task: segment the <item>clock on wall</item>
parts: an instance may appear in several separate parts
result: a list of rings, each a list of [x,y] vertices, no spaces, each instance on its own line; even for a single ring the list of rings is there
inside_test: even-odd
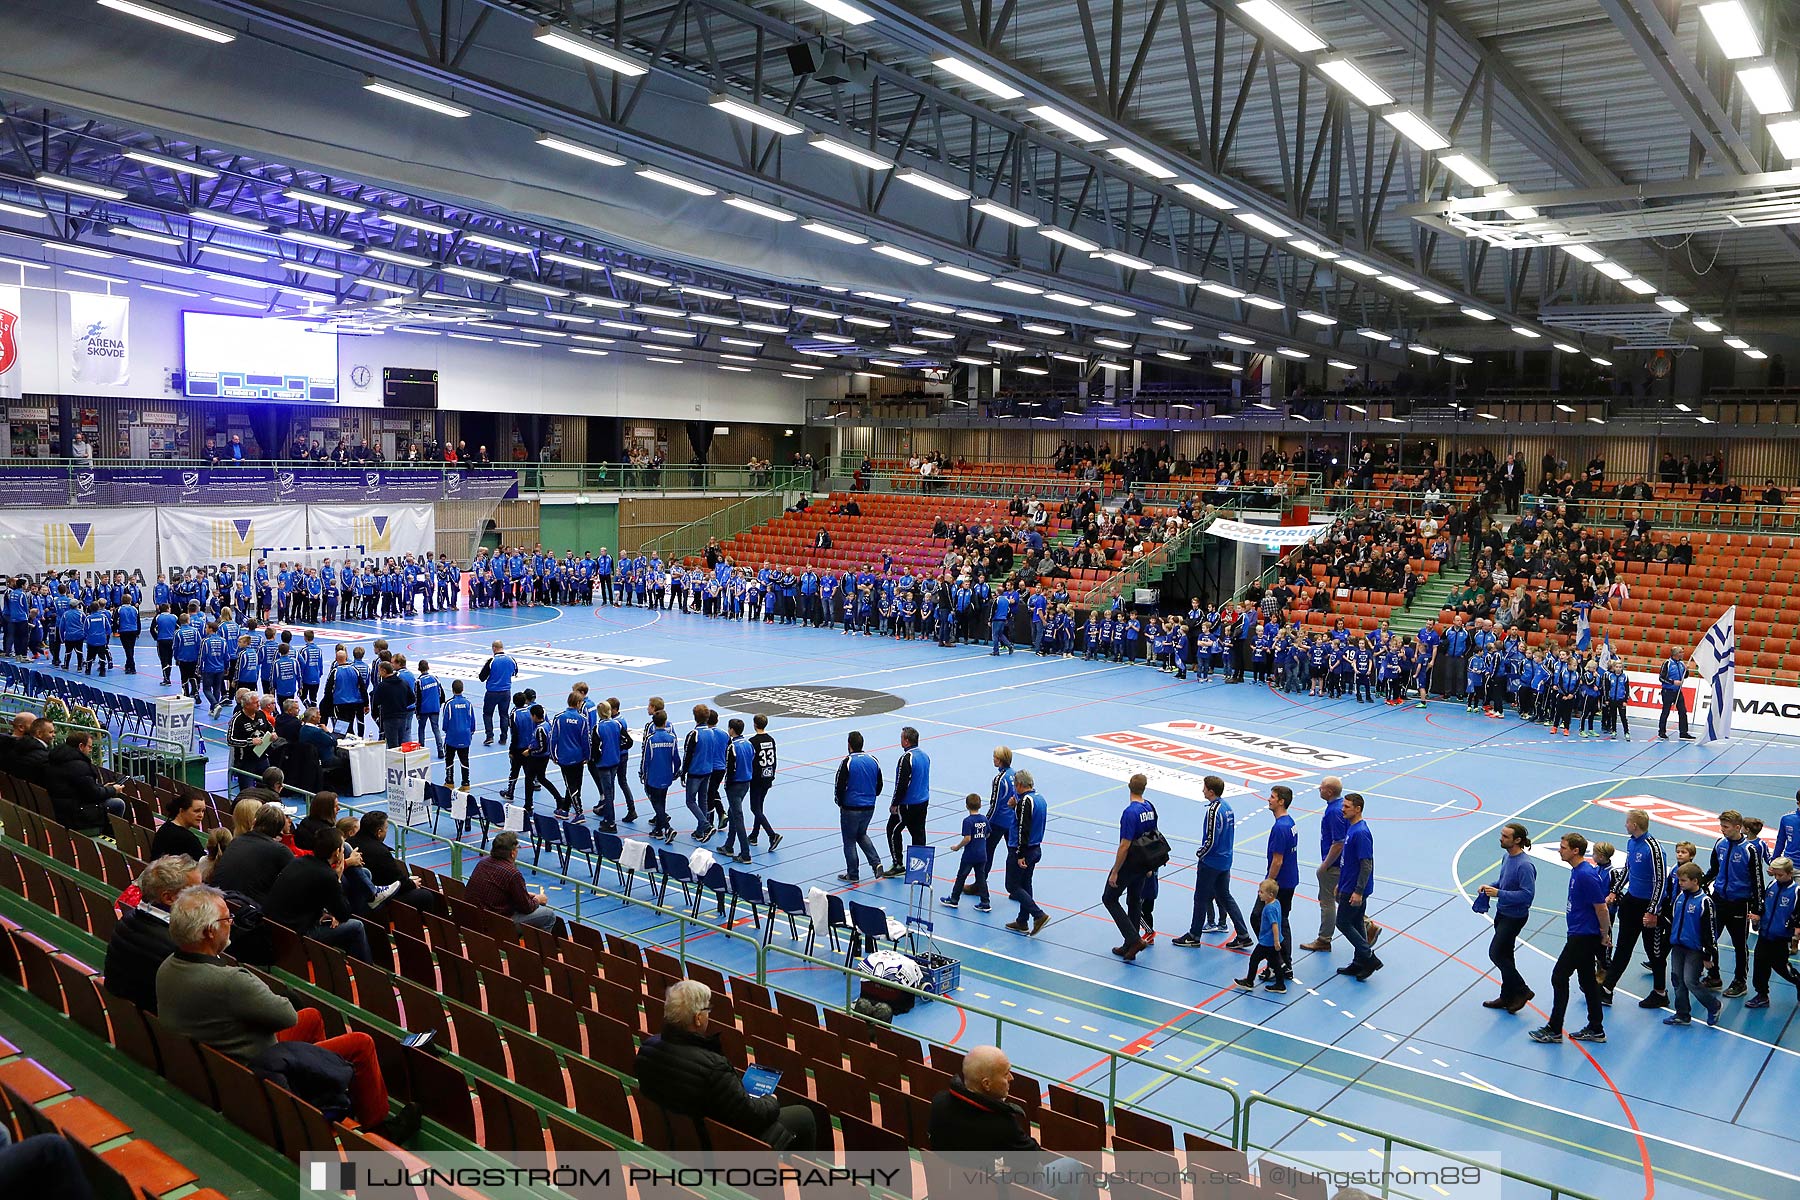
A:
[[[366,389],[372,381],[372,371],[367,365],[357,365],[352,368],[351,375],[351,382],[356,389]]]

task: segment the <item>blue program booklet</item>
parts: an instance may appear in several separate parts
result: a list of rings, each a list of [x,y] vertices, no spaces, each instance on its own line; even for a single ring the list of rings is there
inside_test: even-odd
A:
[[[782,1075],[781,1070],[753,1065],[747,1068],[744,1075],[744,1085],[746,1093],[752,1097],[761,1097],[771,1095],[776,1089]]]

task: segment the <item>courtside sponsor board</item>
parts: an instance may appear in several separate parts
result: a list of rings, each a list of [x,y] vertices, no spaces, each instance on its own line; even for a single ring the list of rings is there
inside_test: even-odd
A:
[[[1144,725],[1143,729],[1243,752],[1253,752],[1299,765],[1327,769],[1341,768],[1369,763],[1371,759],[1344,751],[1315,746],[1286,738],[1228,727],[1198,720],[1177,720]]]
[[[1733,699],[1733,727],[1735,732],[1752,732],[1800,737],[1800,688],[1745,682],[1740,675],[1735,684]],[[1656,717],[1662,708],[1661,689],[1656,675],[1628,670],[1630,685],[1628,707],[1635,713]],[[1684,681],[1682,690],[1689,716],[1690,732],[1703,732],[1705,719],[1700,707],[1698,680],[1691,675]],[[1669,733],[1674,738],[1677,723],[1675,714],[1671,710]]]
[[[1062,765],[1123,784],[1136,774],[1146,775],[1150,790],[1181,798],[1202,802],[1207,800],[1200,777],[1175,767],[1100,750],[1060,743],[1037,749],[1019,749],[1015,754]],[[1254,794],[1242,785],[1228,782],[1224,794],[1228,797]]]
[[[1623,813],[1633,809],[1643,809],[1654,822],[1675,827],[1694,836],[1695,844],[1703,849],[1709,847],[1721,837],[1717,812],[1703,809],[1649,795],[1609,796],[1590,801],[1594,805]],[[1763,831],[1761,838],[1772,851],[1776,832],[1772,824]]]
[[[1283,783],[1309,776],[1309,772],[1127,730],[1085,735],[1083,740],[1095,742],[1227,777],[1249,778],[1268,783]]]

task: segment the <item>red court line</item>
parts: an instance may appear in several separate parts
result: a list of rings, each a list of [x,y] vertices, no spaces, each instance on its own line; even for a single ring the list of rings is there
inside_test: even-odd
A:
[[[1214,1000],[1237,989],[1235,984],[1228,984],[1191,1007],[1172,1017],[1127,1045],[1124,1052],[1132,1054],[1140,1054],[1151,1048],[1150,1040],[1163,1031],[1192,1015],[1196,1015]],[[1070,1077],[1069,1082],[1073,1083],[1112,1060],[1109,1056],[1102,1058]]]

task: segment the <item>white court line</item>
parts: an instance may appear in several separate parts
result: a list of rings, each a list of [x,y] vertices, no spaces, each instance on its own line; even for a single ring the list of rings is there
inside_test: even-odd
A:
[[[1184,1014],[1225,1022],[1243,1029],[1445,1082],[1454,1086],[1480,1091],[1475,1085],[1437,1072],[1269,1027],[1211,1010],[1194,1010],[1192,1004],[1168,999],[1140,989],[1128,988],[1099,979],[1090,978],[942,936],[937,940],[970,951],[978,951],[996,959],[1029,967],[1082,984],[1164,1004]],[[1677,1139],[1578,1112],[1527,1097],[1515,1096],[1516,1102],[1544,1112],[1605,1128],[1632,1138],[1639,1138],[1695,1153],[1701,1156],[1799,1183],[1800,1175],[1683,1142]],[[1213,1049],[1238,1049],[1242,1053],[1255,1053],[1228,1042]],[[1072,989],[1062,993],[1065,998],[1076,993]],[[1194,1032],[1192,1026],[1177,1033]],[[1408,1045],[1413,1054],[1422,1053]]]

